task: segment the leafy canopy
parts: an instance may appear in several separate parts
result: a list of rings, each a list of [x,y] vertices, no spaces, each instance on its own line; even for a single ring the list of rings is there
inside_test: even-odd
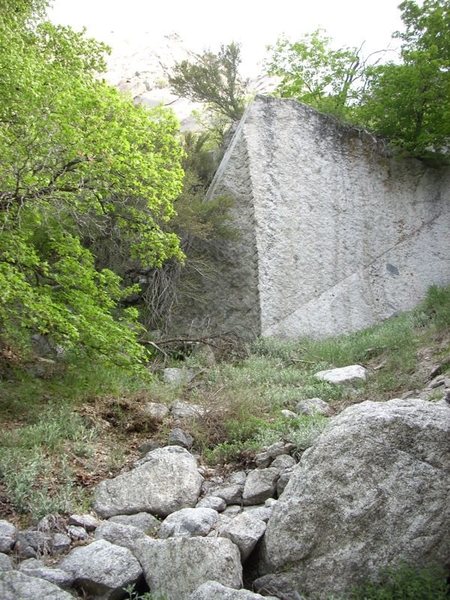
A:
[[[431,153],[448,152],[450,132],[450,5],[447,0],[426,0],[420,5],[414,0],[405,0],[399,6],[405,30],[394,34],[401,42],[400,54],[397,60],[391,60],[382,64],[383,50],[362,60],[360,49],[346,47],[334,49],[326,36],[317,31],[294,43],[282,37],[272,49],[272,54],[267,64],[268,73],[280,77],[277,93],[283,97],[292,97],[325,112],[331,113],[363,126],[391,140],[392,144],[420,157],[426,157]]]
[[[133,257],[146,265],[157,266],[169,258],[182,256],[176,234],[164,232],[163,224],[174,214],[173,202],[182,188],[181,147],[176,137],[177,123],[172,113],[159,108],[150,112],[136,105],[100,80],[99,73],[104,70],[106,46],[70,29],[45,22],[41,16],[45,3],[31,0],[0,0],[0,210],[0,335],[4,343],[26,343],[32,333],[46,334],[65,347],[108,355],[117,362],[127,363],[143,357],[143,350],[137,342],[138,328],[135,310],[119,310],[119,303],[130,291],[122,289],[119,277],[107,269],[99,271],[85,235],[108,238],[115,237],[129,248]]]
[[[194,54],[192,61],[184,60],[175,64],[169,80],[172,91],[179,96],[191,99],[192,101],[206,103],[213,111],[234,121],[240,119],[244,111],[247,83],[239,76],[239,66],[241,62],[240,46],[234,42],[227,45],[222,45],[218,53],[206,51],[201,54]]]

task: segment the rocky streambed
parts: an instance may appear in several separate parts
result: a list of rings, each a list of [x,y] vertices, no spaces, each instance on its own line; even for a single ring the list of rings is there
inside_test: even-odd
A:
[[[53,600],[68,600],[78,593],[84,598],[112,600],[129,597],[125,588],[158,594],[168,600],[248,600],[267,597],[289,600],[335,596],[345,598],[346,591],[387,567],[405,563],[418,567],[435,564],[445,567],[450,555],[450,406],[445,399],[435,402],[419,399],[394,399],[386,403],[364,402],[350,407],[331,419],[328,428],[298,461],[291,443],[278,442],[256,456],[256,469],[235,472],[225,477],[198,464],[196,457],[182,446],[168,446],[148,451],[129,471],[99,484],[95,490],[92,515],[47,516],[33,529],[19,531],[8,521],[0,521],[0,599],[7,600],[49,598]]]

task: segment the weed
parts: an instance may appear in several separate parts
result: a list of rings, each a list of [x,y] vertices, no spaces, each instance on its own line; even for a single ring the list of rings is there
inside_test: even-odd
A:
[[[426,568],[418,569],[403,564],[402,566],[384,571],[380,576],[378,582],[369,582],[354,590],[347,599],[350,600],[447,600],[450,588],[447,584],[445,574],[442,569],[436,568]]]

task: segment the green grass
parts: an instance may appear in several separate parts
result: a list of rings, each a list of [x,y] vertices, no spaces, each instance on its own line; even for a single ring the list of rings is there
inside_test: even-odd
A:
[[[0,435],[0,477],[12,507],[17,511],[30,514],[34,519],[49,512],[64,512],[76,505],[86,505],[89,495],[78,482],[76,471],[81,462],[86,473],[98,470],[99,459],[103,460],[101,473],[109,476],[122,466],[130,452],[130,423],[143,421],[138,410],[140,400],[170,404],[177,399],[205,405],[208,409],[207,417],[185,424],[195,438],[195,449],[211,464],[250,459],[255,452],[281,439],[293,442],[301,454],[326,427],[327,419],[315,416],[286,419],[280,414],[283,408],[294,410],[298,400],[320,396],[338,412],[349,405],[366,400],[388,400],[412,389],[425,387],[429,371],[424,371],[420,353],[431,356],[433,364],[441,363],[443,372],[450,371],[450,288],[431,288],[424,303],[416,309],[360,332],[319,341],[306,339],[293,341],[261,339],[251,345],[247,357],[203,369],[191,384],[176,387],[166,385],[159,380],[129,374],[121,370],[98,364],[71,363],[46,378],[39,378],[24,370],[0,381],[0,417],[4,423]],[[370,376],[366,382],[350,386],[335,386],[316,380],[314,374],[318,370],[358,363],[369,368]],[[165,422],[158,431],[144,430],[134,441],[135,447],[155,434],[164,443],[169,425]],[[441,389],[436,389],[432,400],[439,400]]]
[[[418,569],[405,565],[394,569],[388,569],[381,574],[378,582],[369,582],[353,591],[348,598],[341,600],[447,600],[450,593],[450,588],[447,583],[445,574],[443,570],[438,568],[426,568]]]

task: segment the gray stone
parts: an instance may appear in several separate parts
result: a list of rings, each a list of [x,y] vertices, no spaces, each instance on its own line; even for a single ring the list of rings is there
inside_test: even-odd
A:
[[[35,558],[41,556],[52,554],[53,548],[53,538],[52,534],[42,532],[30,529],[28,530],[24,530],[18,533],[16,543],[14,549],[21,558]]]
[[[247,474],[245,471],[241,470],[242,471],[235,471],[230,474],[226,479],[226,483],[230,485],[239,485],[243,487],[245,484]]]
[[[84,528],[87,532],[95,530],[99,526],[100,522],[97,518],[89,514],[84,514],[80,515],[76,514],[72,514],[69,518],[69,525],[79,526]]]
[[[284,491],[291,477],[294,470],[294,466],[281,472],[280,476],[277,482],[277,495],[279,498]]]
[[[221,498],[228,504],[235,504],[241,502],[243,489],[243,485],[228,485],[228,486],[216,488],[211,491],[216,496]]]
[[[170,431],[168,438],[168,445],[180,446],[184,448],[189,450],[192,446],[194,442],[194,438],[187,432],[186,432],[180,428],[175,428]]]
[[[258,469],[250,472],[247,478],[243,493],[243,503],[246,505],[255,504],[259,504],[263,502],[274,495],[276,490],[276,483],[279,477],[279,471],[275,468],[270,467],[265,469]]]
[[[175,512],[168,516],[162,523],[158,533],[159,538],[180,537],[184,537],[205,536],[213,529],[217,522],[219,517],[217,511],[210,508],[186,508]]]
[[[189,596],[189,600],[264,600],[264,597],[258,594],[253,593],[247,590],[238,590],[227,587],[215,581],[208,581],[200,586]]]
[[[88,534],[85,528],[80,526],[70,525],[67,528],[67,532],[69,536],[72,540],[83,541],[81,540],[85,540],[88,538]]]
[[[1,553],[0,554],[0,572],[7,571],[13,569],[13,564],[11,559],[7,554]]]
[[[342,384],[351,383],[355,381],[365,381],[367,377],[367,369],[366,369],[360,365],[349,365],[349,366],[327,370],[321,371],[314,374],[315,378],[332,384]]]
[[[191,538],[171,538],[163,540],[153,540],[139,541],[135,550],[135,555],[143,567],[146,580],[151,592],[163,595],[169,600],[188,600],[190,594],[202,584],[208,581],[213,580],[233,588],[240,588],[242,584],[242,569],[239,550],[231,541],[225,538],[213,538],[193,537]]]
[[[96,596],[101,596],[102,600],[114,600],[123,598],[123,588],[136,583],[142,575],[142,569],[139,563],[128,549],[110,543],[104,540],[98,540],[86,546],[76,548],[61,562],[60,567],[71,574],[74,578],[74,584],[88,594]]]
[[[95,539],[99,540],[103,539],[112,544],[124,547],[133,552],[137,540],[142,539],[146,539],[147,535],[141,530],[133,526],[120,523],[115,523],[109,520],[102,523],[97,529],[95,533]]]
[[[287,419],[294,419],[298,417],[297,413],[287,409],[282,409],[280,412],[283,417]]]
[[[55,554],[62,553],[66,551],[70,548],[71,544],[71,538],[67,535],[60,533],[55,533],[52,537],[52,553]]]
[[[192,404],[180,401],[177,401],[172,404],[170,408],[170,412],[175,419],[194,419],[202,417],[205,413],[205,409],[203,406],[196,404]]]
[[[216,496],[207,496],[198,501],[196,508],[210,508],[216,510],[217,512],[221,512],[225,510],[227,505],[224,499],[220,497]]]
[[[67,572],[61,569],[48,567],[41,561],[36,559],[30,558],[21,563],[18,570],[22,573],[31,577],[36,577],[50,582],[62,588],[68,588],[73,584],[74,578]]]
[[[280,600],[306,600],[293,586],[288,576],[281,574],[274,575],[272,574],[267,574],[253,581],[253,587],[256,591],[262,593],[263,597],[267,598],[268,595],[271,594]]]
[[[161,422],[169,415],[169,409],[167,405],[160,403],[149,402],[144,405],[143,409],[143,413],[154,421]]]
[[[223,511],[223,515],[229,517],[233,517],[239,514],[243,511],[243,509],[241,505],[230,505]]]
[[[263,522],[267,523],[272,513],[273,507],[262,505],[257,506],[250,506],[244,507],[244,512],[252,515],[253,517],[263,521]]]
[[[318,414],[326,416],[330,416],[334,413],[328,403],[323,400],[319,398],[310,398],[308,399],[304,399],[298,402],[296,406],[296,412],[300,415],[304,415],[311,416],[315,414]],[[325,371],[321,373],[328,373]]]
[[[288,454],[294,448],[292,444],[287,444],[283,442],[276,442],[267,448],[262,452],[257,454],[255,457],[255,463],[258,468],[265,468],[269,466],[274,459],[281,455]]]
[[[296,460],[292,456],[288,455],[281,455],[275,458],[271,464],[271,468],[276,468],[281,472],[296,465]]]
[[[68,600],[73,600],[73,596],[67,592],[64,591],[57,586],[43,579],[33,577],[17,571],[8,571],[0,574],[0,596],[1,600]]]
[[[130,525],[140,530],[149,535],[152,535],[156,533],[161,523],[157,518],[152,515],[148,513],[143,512],[132,515],[118,515],[110,518],[109,522],[117,523],[125,525]]]
[[[266,528],[266,524],[263,520],[256,518],[251,512],[243,512],[235,517],[229,524],[220,529],[219,535],[228,538],[237,545],[240,551],[242,561],[246,561],[258,542],[264,534]]]
[[[129,472],[120,475],[113,479],[101,482],[95,490],[94,509],[103,517],[144,512],[149,512],[159,516],[165,516],[181,508],[194,506],[197,502],[203,480],[197,469],[196,459],[182,447],[172,446],[154,450],[145,456],[142,464]]]
[[[192,369],[182,368],[165,368],[163,371],[163,379],[165,383],[173,385],[183,385],[189,383],[194,377],[195,373]]]
[[[349,407],[331,421],[330,426],[303,455],[276,507],[269,522],[264,541],[260,568],[263,573],[284,573],[296,589],[318,598],[343,594],[388,566],[393,567],[402,562],[418,566],[433,563],[445,565],[450,553],[449,475],[450,465],[450,408],[443,403],[396,399],[383,403],[365,402]]]
[[[17,537],[17,528],[12,524],[5,520],[0,520],[0,552],[7,553],[11,551],[16,541]]]

